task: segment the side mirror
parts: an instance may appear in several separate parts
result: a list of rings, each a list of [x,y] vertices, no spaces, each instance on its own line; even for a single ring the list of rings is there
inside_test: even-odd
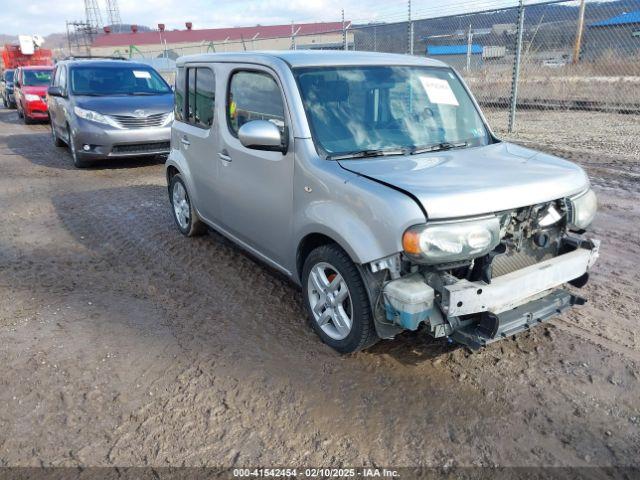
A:
[[[48,95],[54,97],[64,97],[64,93],[60,87],[56,86],[50,86],[47,91]]]
[[[270,121],[262,120],[254,120],[246,123],[241,126],[238,132],[238,137],[242,145],[247,148],[259,150],[286,152],[286,142],[283,142],[283,137],[278,127]]]
[[[14,81],[14,87],[15,87],[19,88],[20,86],[20,82],[18,81]]]

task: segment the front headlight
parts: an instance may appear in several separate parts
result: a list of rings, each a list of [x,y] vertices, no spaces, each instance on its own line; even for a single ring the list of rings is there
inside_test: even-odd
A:
[[[584,229],[591,224],[595,216],[597,209],[597,199],[595,194],[591,188],[584,193],[576,197],[568,199],[569,213],[568,222],[569,228],[580,230]]]
[[[406,254],[422,263],[431,264],[437,264],[469,259],[479,257],[488,253],[496,247],[500,241],[500,223],[498,217],[488,217],[479,219],[418,225],[409,228],[403,235],[403,247]]]
[[[161,125],[164,126],[171,125],[174,120],[175,116],[174,115],[174,111],[171,111],[167,116],[163,124]]]
[[[97,112],[80,108],[81,107],[74,107],[74,113],[79,117],[91,121],[112,126],[116,128],[121,128],[119,124],[108,116],[101,114]]]
[[[30,102],[37,101],[41,100],[41,97],[37,95],[33,94],[27,94],[29,93],[25,94],[25,100]]]

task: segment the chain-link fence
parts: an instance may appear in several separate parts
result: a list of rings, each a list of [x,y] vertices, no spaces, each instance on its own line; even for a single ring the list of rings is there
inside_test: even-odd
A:
[[[173,60],[179,56],[198,53],[261,50],[304,49],[339,49],[398,53],[432,57],[450,64],[462,74],[488,115],[495,131],[526,130],[529,126],[522,112],[556,110],[616,112],[627,115],[631,122],[640,111],[640,0],[582,0],[564,1],[483,0],[422,8],[410,2],[393,4],[397,7],[373,21],[357,20],[318,24],[311,31],[293,23],[286,35],[267,37],[257,34],[252,37],[220,41],[200,42],[192,45],[130,46],[124,54],[152,62],[171,78]],[[447,15],[452,10],[462,10]]]

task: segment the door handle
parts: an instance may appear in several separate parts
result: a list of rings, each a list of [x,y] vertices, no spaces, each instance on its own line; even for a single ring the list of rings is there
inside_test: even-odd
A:
[[[218,155],[220,159],[226,162],[231,162],[232,160],[232,159],[228,154],[225,149],[225,151],[219,152]]]
[[[183,145],[188,146],[190,145],[190,142],[186,136],[182,138],[180,140]]]

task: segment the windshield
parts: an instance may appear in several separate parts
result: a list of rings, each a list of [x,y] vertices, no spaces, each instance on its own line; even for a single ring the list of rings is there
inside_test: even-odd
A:
[[[466,90],[453,72],[447,68],[396,66],[320,67],[294,69],[315,143],[327,155],[333,156],[355,152],[397,149],[417,150],[430,146],[444,144],[457,147],[485,145],[489,142],[489,135],[479,114]]]
[[[23,72],[23,85],[28,86],[40,86],[49,85],[51,80],[52,70],[28,70],[24,69]]]
[[[158,73],[151,68],[127,66],[123,65],[122,67],[76,67],[71,70],[71,92],[76,95],[95,95],[99,96],[116,95],[157,95],[171,93],[171,89]]]
[[[4,72],[4,77],[7,82],[13,82],[14,75],[14,71],[12,70],[8,70]]]

